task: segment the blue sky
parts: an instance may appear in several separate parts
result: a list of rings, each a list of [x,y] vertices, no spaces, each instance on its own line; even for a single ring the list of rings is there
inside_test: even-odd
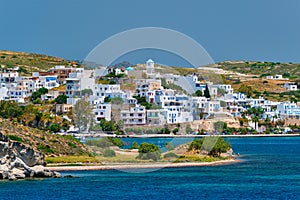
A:
[[[140,27],[163,27],[179,31],[193,38],[203,46],[216,62],[227,60],[248,60],[290,62],[300,62],[300,10],[300,0],[225,0],[189,0],[185,1],[169,0],[88,0],[51,0],[46,1],[34,0],[21,1],[15,0],[0,0],[0,17],[1,21],[0,40],[0,49],[41,53],[72,59],[83,59],[99,43],[114,34],[130,29]],[[132,52],[118,60],[128,60],[133,63],[143,62],[150,57],[160,63],[170,65],[185,65],[184,60],[169,53],[153,50],[147,50],[139,52]]]

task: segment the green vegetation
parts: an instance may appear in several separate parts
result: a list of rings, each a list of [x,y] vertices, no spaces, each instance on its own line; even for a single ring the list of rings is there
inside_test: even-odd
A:
[[[166,142],[164,145],[164,147],[168,149],[170,151],[174,149],[174,147],[172,143],[170,142]]]
[[[54,123],[49,126],[49,130],[55,133],[59,132],[61,128],[59,124]]]
[[[116,155],[115,151],[109,149],[105,149],[103,153],[103,156],[106,157],[115,157]]]
[[[10,68],[13,66],[19,66],[19,68],[18,72],[22,75],[30,75],[32,71],[33,72],[40,71],[47,71],[51,68],[58,65],[62,65],[69,66],[70,64],[71,63],[61,58],[46,55],[29,53],[19,52],[6,51],[0,50],[0,54],[1,64],[5,66],[5,68]]]
[[[171,158],[178,158],[180,157],[176,154],[172,152],[169,152],[165,154],[164,155],[163,157],[166,159]]]
[[[103,149],[108,148],[112,146],[116,146],[120,147],[124,146],[124,142],[119,138],[105,137],[106,138],[92,139],[88,140],[84,143],[89,146],[93,146],[103,148]]]
[[[197,90],[194,95],[194,96],[199,97],[203,96],[203,94],[201,90]]]
[[[215,131],[219,133],[222,133],[224,129],[228,128],[227,127],[227,124],[225,122],[221,121],[218,121],[213,124],[214,128]]]
[[[220,157],[221,153],[226,153],[229,149],[230,151],[231,146],[228,141],[226,141],[221,137],[218,137],[214,138],[208,138],[205,142],[205,138],[200,139],[196,139],[191,143],[189,147],[189,151],[198,151],[203,150],[208,151],[208,155],[210,155],[214,157]],[[206,141],[209,140],[208,142]],[[217,141],[214,141],[215,140]]]
[[[93,95],[93,91],[90,89],[85,89],[81,91],[81,96],[84,96],[82,97],[87,96]]]
[[[206,98],[210,98],[210,94],[207,84],[206,87],[204,91],[204,95]]]
[[[138,159],[146,160],[150,160],[151,159],[155,161],[159,160],[161,156],[161,152],[158,146],[154,144],[150,144],[145,142],[141,144],[140,144],[138,152],[139,152]]]
[[[132,144],[131,149],[139,149],[139,145],[135,140]]]
[[[94,157],[88,156],[58,156],[56,157],[46,157],[45,159],[46,163],[50,164],[51,163],[97,163],[100,161]]]
[[[240,61],[242,62],[224,62],[218,63],[218,68],[222,68],[222,69],[240,73],[257,75],[263,77],[270,75],[282,74],[285,78],[295,79],[299,79],[300,77],[300,64],[290,63],[268,62],[246,62]]]
[[[40,100],[41,96],[42,95],[46,94],[48,93],[48,89],[44,88],[41,88],[37,91],[32,93],[31,97],[30,95],[30,99],[33,103],[37,103],[41,102],[37,100]]]
[[[136,99],[137,99],[138,103],[143,106],[146,106],[144,107],[148,110],[149,109],[159,109],[162,108],[154,104],[152,104],[148,102],[147,103],[146,97],[134,96],[132,97]]]
[[[253,91],[252,87],[244,84],[242,84],[238,90],[239,92],[244,93],[248,96],[246,97],[251,97],[253,93]]]
[[[67,102],[67,98],[69,98],[65,95],[60,95],[56,97],[54,101],[58,104],[66,104]]]
[[[54,156],[63,155],[89,155],[89,153],[84,145],[80,143],[80,141],[70,135],[66,136],[58,135],[50,133],[47,129],[43,130],[24,125],[16,120],[9,120],[0,118],[0,132],[8,136],[12,140],[17,141],[30,146],[41,151],[46,155],[56,155]],[[31,113],[25,115],[28,116],[35,115]],[[32,119],[27,119],[30,120]]]
[[[175,134],[179,132],[179,128],[177,127],[175,128],[174,128],[172,132],[174,133],[172,134]]]
[[[74,124],[79,130],[80,133],[83,130],[87,130],[87,128],[88,126],[93,124],[94,116],[93,111],[92,113],[92,108],[89,102],[82,100],[78,100],[74,106],[73,109],[73,114]]]
[[[44,145],[40,145],[36,148],[39,150],[43,152],[44,153],[49,154],[54,153],[54,150],[49,147],[51,146],[47,145],[46,146]]]
[[[15,135],[8,135],[8,137],[11,141],[12,140],[19,142],[22,142],[22,138],[19,137]]]

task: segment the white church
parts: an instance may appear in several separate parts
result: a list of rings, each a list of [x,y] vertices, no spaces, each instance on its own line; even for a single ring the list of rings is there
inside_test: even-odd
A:
[[[156,75],[155,74],[154,61],[150,59],[146,62],[146,73],[148,78],[154,78]]]

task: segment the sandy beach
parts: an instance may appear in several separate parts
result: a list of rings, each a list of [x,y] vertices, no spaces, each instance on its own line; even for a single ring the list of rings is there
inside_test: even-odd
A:
[[[52,167],[50,166],[46,167],[50,170],[57,171],[67,171],[98,170],[107,170],[118,169],[122,170],[131,169],[139,169],[160,168],[167,168],[186,167],[207,166],[211,166],[222,165],[231,164],[240,162],[242,161],[238,160],[230,159],[231,160],[226,160],[210,162],[195,162],[175,163],[159,163],[151,164],[147,163],[137,164],[138,163],[130,164],[113,164],[90,166],[56,166]]]

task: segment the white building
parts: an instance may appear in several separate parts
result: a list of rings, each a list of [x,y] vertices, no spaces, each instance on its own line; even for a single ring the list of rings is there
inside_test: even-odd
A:
[[[145,97],[147,96],[147,92],[150,91],[160,90],[161,88],[161,80],[151,79],[138,79],[140,80],[136,80],[136,95],[141,97]]]
[[[221,111],[220,102],[221,101],[207,101],[206,103],[205,101],[204,112],[210,114],[216,113]]]
[[[119,97],[123,99],[126,99],[127,97],[126,93],[125,93],[120,89],[120,85],[118,84],[112,84],[114,85],[108,84],[96,84],[93,92],[95,96],[100,97],[107,97],[112,98]]]
[[[111,121],[111,104],[105,103],[98,103],[95,105],[95,109],[93,109],[93,111],[95,115],[95,122],[98,123],[102,120],[100,119],[105,119],[107,121]]]
[[[96,79],[92,78],[93,74],[93,70],[84,70],[80,68],[77,69],[77,72],[71,73],[69,73],[69,78],[66,79],[66,95],[70,98],[76,98],[81,97],[81,91],[85,89],[91,89],[93,92],[93,90],[95,86],[95,80]]]
[[[292,115],[296,116],[300,116],[300,108],[299,106],[298,108],[296,103],[286,102],[282,102],[277,105],[277,111],[279,115],[284,117],[286,116],[290,116]]]
[[[148,110],[146,111],[147,115],[146,119],[147,125],[162,125],[166,123],[166,111],[162,109],[157,109],[153,110]]]
[[[5,85],[0,84],[0,100],[4,100],[8,98],[8,90],[5,86]]]
[[[150,59],[146,62],[146,73],[148,77],[154,75],[155,73],[154,61]]]
[[[298,85],[293,82],[286,82],[283,87],[287,89],[289,91],[294,91],[298,90],[297,86]]]
[[[216,85],[219,86],[217,87],[225,91],[226,94],[233,94],[233,90],[231,86],[232,85],[226,84],[220,84]]]
[[[132,107],[128,110],[122,110],[121,113],[121,118],[123,121],[125,126],[126,125],[145,125],[146,123],[146,110],[144,106],[135,106],[137,107]]]

